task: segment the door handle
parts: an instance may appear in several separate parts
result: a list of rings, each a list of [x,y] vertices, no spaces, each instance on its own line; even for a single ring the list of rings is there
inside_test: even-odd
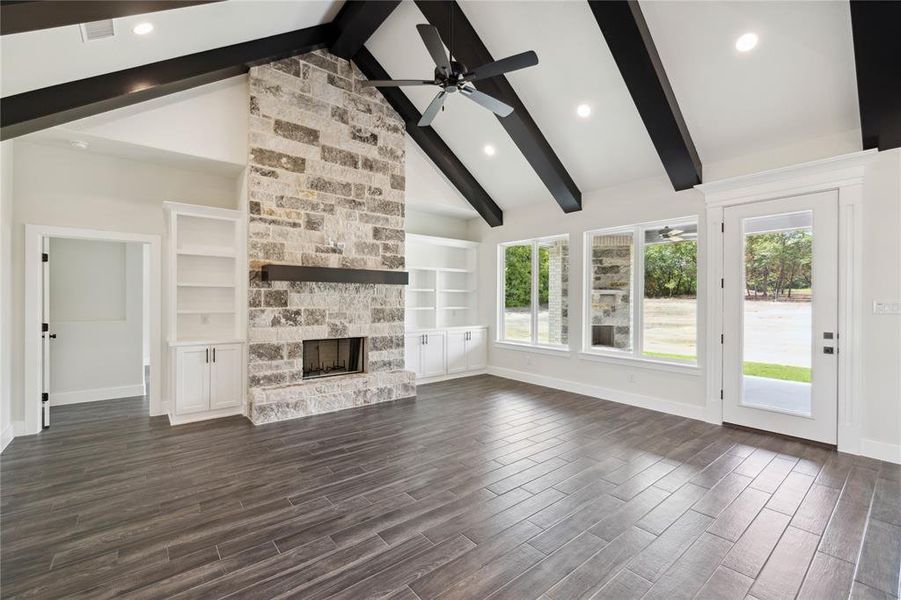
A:
[[[57,338],[57,334],[49,334],[48,338],[49,337],[51,339],[55,339]]]
[[[426,333],[424,337],[425,341],[425,344],[428,345],[429,341],[429,335],[427,334]]]
[[[206,363],[209,363],[209,348],[207,348],[205,352],[206,352]]]
[[[212,360],[215,364],[216,360],[216,348],[214,347],[212,351]]]
[[[834,348],[832,347],[823,347],[823,353],[826,354],[834,354]]]

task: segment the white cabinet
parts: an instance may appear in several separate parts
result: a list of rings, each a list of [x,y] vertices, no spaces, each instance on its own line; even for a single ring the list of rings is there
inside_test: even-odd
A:
[[[176,409],[178,414],[185,414],[209,410],[210,386],[210,369],[208,361],[209,346],[190,346],[176,348],[176,373],[175,377],[176,387]]]
[[[241,344],[217,344],[211,346],[212,361],[210,365],[210,410],[216,410],[241,406],[242,400],[243,349]]]
[[[430,378],[482,370],[487,367],[487,327],[474,327],[472,328],[459,328],[406,334],[405,357],[407,370],[414,371],[419,379]]]
[[[406,334],[405,339],[405,355],[406,369],[416,372],[417,378],[435,377],[445,375],[445,332],[433,332],[417,334]]]
[[[180,346],[175,349],[175,378],[176,386],[175,401],[176,415],[182,415],[241,407],[243,395],[242,385],[243,377],[243,348],[241,344],[215,344],[211,345]]]
[[[466,330],[448,330],[447,335],[447,374],[451,374],[484,369],[487,365],[487,332],[485,328],[473,328]]]

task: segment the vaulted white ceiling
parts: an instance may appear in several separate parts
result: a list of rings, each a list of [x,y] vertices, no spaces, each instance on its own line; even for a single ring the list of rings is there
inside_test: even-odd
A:
[[[683,2],[644,0],[640,4],[690,133],[705,166],[766,152],[787,163],[819,158],[825,147],[819,140],[840,139],[837,149],[858,150],[860,134],[849,9],[846,2],[792,1],[760,2],[727,1]],[[540,65],[508,75],[508,80],[583,193],[632,180],[665,176],[664,169],[586,1],[459,1],[464,13],[495,58],[535,49]],[[297,2],[231,0],[117,20],[116,38],[84,44],[76,25],[1,37],[3,96],[327,22],[340,10],[341,1]],[[503,209],[555,201],[494,115],[458,96],[451,96],[432,127]],[[434,67],[414,27],[427,21],[413,2],[405,0],[367,42],[367,47],[393,78],[430,78]],[[462,204],[458,194],[447,194],[446,182],[424,155],[410,153],[414,172],[423,171],[423,180],[412,180],[408,195],[417,196],[418,209],[428,210],[428,196],[442,197],[435,212],[476,215]],[[403,88],[416,107],[423,112],[437,88]],[[759,34],[759,46],[747,54],[735,51],[735,38],[749,30]],[[145,38],[131,34],[131,26],[141,20],[152,20],[156,30]],[[593,113],[585,120],[574,113],[580,103],[590,104]],[[482,150],[487,144],[497,149],[490,158]]]

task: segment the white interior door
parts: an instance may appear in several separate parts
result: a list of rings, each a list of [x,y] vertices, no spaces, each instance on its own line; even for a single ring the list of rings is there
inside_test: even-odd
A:
[[[50,317],[50,282],[49,253],[50,241],[49,237],[42,237],[42,292],[41,296],[42,308],[42,357],[41,366],[42,370],[41,403],[42,427],[47,429],[50,425],[50,403],[49,399],[50,389],[50,342],[56,336],[49,331]]]
[[[837,193],[833,191],[731,207],[724,210],[724,260],[723,421],[731,423],[806,439],[835,444],[837,436],[837,361],[839,333],[837,329],[838,243],[838,210]]]

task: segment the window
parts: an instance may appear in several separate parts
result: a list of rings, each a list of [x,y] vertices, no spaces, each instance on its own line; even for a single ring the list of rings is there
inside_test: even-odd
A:
[[[568,342],[568,235],[499,244],[500,290],[499,340],[541,346],[566,346]]]
[[[697,242],[698,228],[696,220],[680,219],[670,222],[646,224],[586,233],[586,318],[585,349],[590,352],[692,364],[697,364]]]

